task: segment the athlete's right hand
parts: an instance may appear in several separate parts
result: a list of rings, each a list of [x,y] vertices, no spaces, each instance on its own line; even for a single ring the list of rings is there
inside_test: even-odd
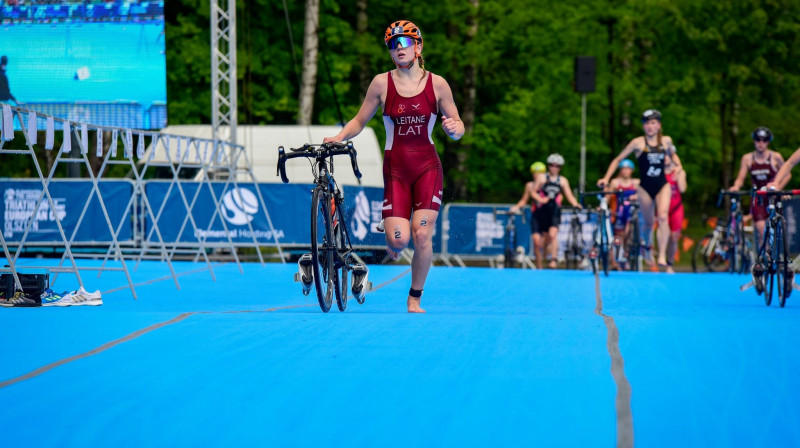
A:
[[[599,188],[603,189],[608,184],[608,180],[605,178],[601,178],[603,179],[598,180],[596,184]]]
[[[326,137],[323,139],[323,143],[330,143],[332,142],[337,143],[342,141],[342,139],[338,138],[338,134],[337,136],[330,137]]]

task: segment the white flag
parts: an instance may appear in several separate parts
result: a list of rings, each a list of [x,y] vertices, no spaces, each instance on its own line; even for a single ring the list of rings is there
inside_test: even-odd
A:
[[[96,145],[96,156],[98,157],[102,157],[103,155],[103,130],[98,128],[97,130]]]
[[[148,161],[152,161],[156,152],[157,144],[156,146],[157,140],[157,138],[155,134],[150,134],[151,142],[151,150],[148,159]]]
[[[63,123],[63,132],[62,153],[71,153],[71,129],[69,120]]]
[[[46,116],[46,133],[45,150],[52,150],[54,145],[54,118],[51,116]]]
[[[88,128],[86,123],[82,123],[81,126],[81,154],[87,154],[88,152]]]
[[[124,144],[124,156],[129,159],[133,157],[132,151],[133,153],[133,140],[132,131],[128,128],[125,132],[123,146]]]
[[[144,157],[144,152],[145,148],[144,141],[145,137],[143,133],[139,133],[138,137],[137,150],[137,158],[141,159],[142,158]]]
[[[116,157],[117,155],[118,139],[118,130],[113,128],[112,132],[110,148],[111,152],[111,157]]]
[[[36,112],[30,112],[28,116],[28,137],[30,145],[36,145],[38,140],[38,129],[37,116]]]
[[[13,113],[11,109],[11,106],[7,104],[3,104],[2,107],[3,120],[2,121],[2,141],[8,141],[13,140],[14,136],[13,123]]]

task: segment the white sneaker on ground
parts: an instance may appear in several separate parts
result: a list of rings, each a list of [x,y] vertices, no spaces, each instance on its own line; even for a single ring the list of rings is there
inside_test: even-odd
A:
[[[71,294],[71,301],[70,305],[77,306],[98,306],[103,304],[100,291],[98,289],[94,292],[90,293],[82,287],[78,291]]]

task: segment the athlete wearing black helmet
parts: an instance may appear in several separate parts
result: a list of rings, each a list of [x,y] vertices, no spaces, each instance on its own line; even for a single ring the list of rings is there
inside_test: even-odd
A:
[[[646,246],[650,246],[650,231],[655,217],[658,223],[657,237],[658,241],[658,265],[666,269],[668,267],[666,253],[670,235],[668,216],[671,197],[671,189],[666,179],[665,168],[673,163],[680,168],[681,164],[671,137],[663,135],[661,127],[661,113],[653,108],[643,112],[641,119],[645,135],[633,139],[628,144],[610,164],[604,177],[596,183],[602,188],[606,186],[621,161],[633,152],[638,163],[640,182],[637,193],[639,199],[641,215],[644,221],[641,231]]]
[[[772,132],[767,127],[758,127],[751,134],[754,144],[755,150],[742,156],[738,175],[729,191],[738,191],[744,184],[746,178],[749,173],[753,185],[757,188],[764,187],[775,179],[776,175],[784,164],[784,160],[780,153],[769,149],[768,147],[773,138]],[[754,221],[759,242],[764,230],[766,220],[768,216],[766,206],[753,203],[750,210]]]

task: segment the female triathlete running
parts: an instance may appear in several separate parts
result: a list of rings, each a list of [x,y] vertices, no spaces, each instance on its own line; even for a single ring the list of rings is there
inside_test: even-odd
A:
[[[517,211],[530,202],[531,206],[531,218],[530,222],[532,242],[537,263],[540,269],[544,252],[542,245],[543,242],[538,223],[537,214],[541,210],[536,201],[531,198],[535,192],[534,187],[537,176],[546,172],[546,167],[544,163],[540,162],[534,162],[530,167],[530,171],[532,176],[532,180],[526,183],[522,197],[518,203],[509,209],[512,211]],[[539,191],[539,196],[544,196],[544,192]]]
[[[637,191],[640,205],[640,210],[644,223],[641,230],[646,247],[650,247],[650,235],[653,224],[653,218],[657,218],[658,226],[657,234],[658,242],[658,265],[667,268],[667,260],[666,251],[670,235],[668,223],[668,215],[671,191],[665,176],[666,165],[673,163],[680,166],[680,161],[677,155],[671,137],[662,135],[661,124],[661,113],[656,110],[648,110],[643,113],[641,119],[645,135],[633,139],[610,164],[604,177],[596,183],[602,188],[607,185],[618,164],[630,154],[634,153],[639,165],[640,184]],[[648,252],[648,258],[653,257]]]
[[[544,235],[544,246],[548,247],[550,257],[549,268],[557,268],[558,246],[557,234],[560,223],[560,207],[558,198],[561,193],[572,206],[580,208],[580,205],[572,193],[567,179],[559,174],[565,162],[563,156],[555,152],[547,157],[548,172],[537,175],[531,190],[531,197],[537,204],[537,215],[531,220],[536,220],[536,233]],[[544,253],[536,252],[536,258],[537,266],[541,269],[543,265]]]
[[[451,139],[458,140],[464,135],[465,130],[454,101],[450,86],[445,79],[424,69],[423,39],[419,28],[410,21],[400,20],[391,24],[385,31],[384,39],[396,68],[388,72],[377,75],[371,82],[359,112],[336,136],[325,138],[325,142],[348,140],[359,134],[378,109],[382,106],[386,137],[383,172],[384,186],[383,218],[388,252],[395,259],[413,237],[415,251],[412,261],[412,281],[407,300],[408,312],[423,313],[420,303],[423,289],[432,261],[432,237],[442,198],[443,178],[442,167],[431,138],[437,115],[441,110],[443,130]]]
[[[749,172],[752,184],[757,188],[762,188],[774,180],[784,164],[784,160],[780,153],[767,148],[774,137],[772,133],[767,127],[759,127],[750,134],[754,142],[755,150],[742,156],[739,173],[729,191],[738,191],[743,185]],[[761,237],[763,233],[768,215],[765,204],[752,203],[750,209],[754,222],[757,235],[757,241],[761,241]]]
[[[686,174],[682,167],[672,164],[667,167],[666,177],[671,189],[671,199],[668,213],[670,233],[670,239],[667,252],[667,259],[668,265],[666,271],[669,273],[674,273],[674,264],[683,227],[684,215],[684,208],[682,200],[682,194],[686,191],[687,185]]]

